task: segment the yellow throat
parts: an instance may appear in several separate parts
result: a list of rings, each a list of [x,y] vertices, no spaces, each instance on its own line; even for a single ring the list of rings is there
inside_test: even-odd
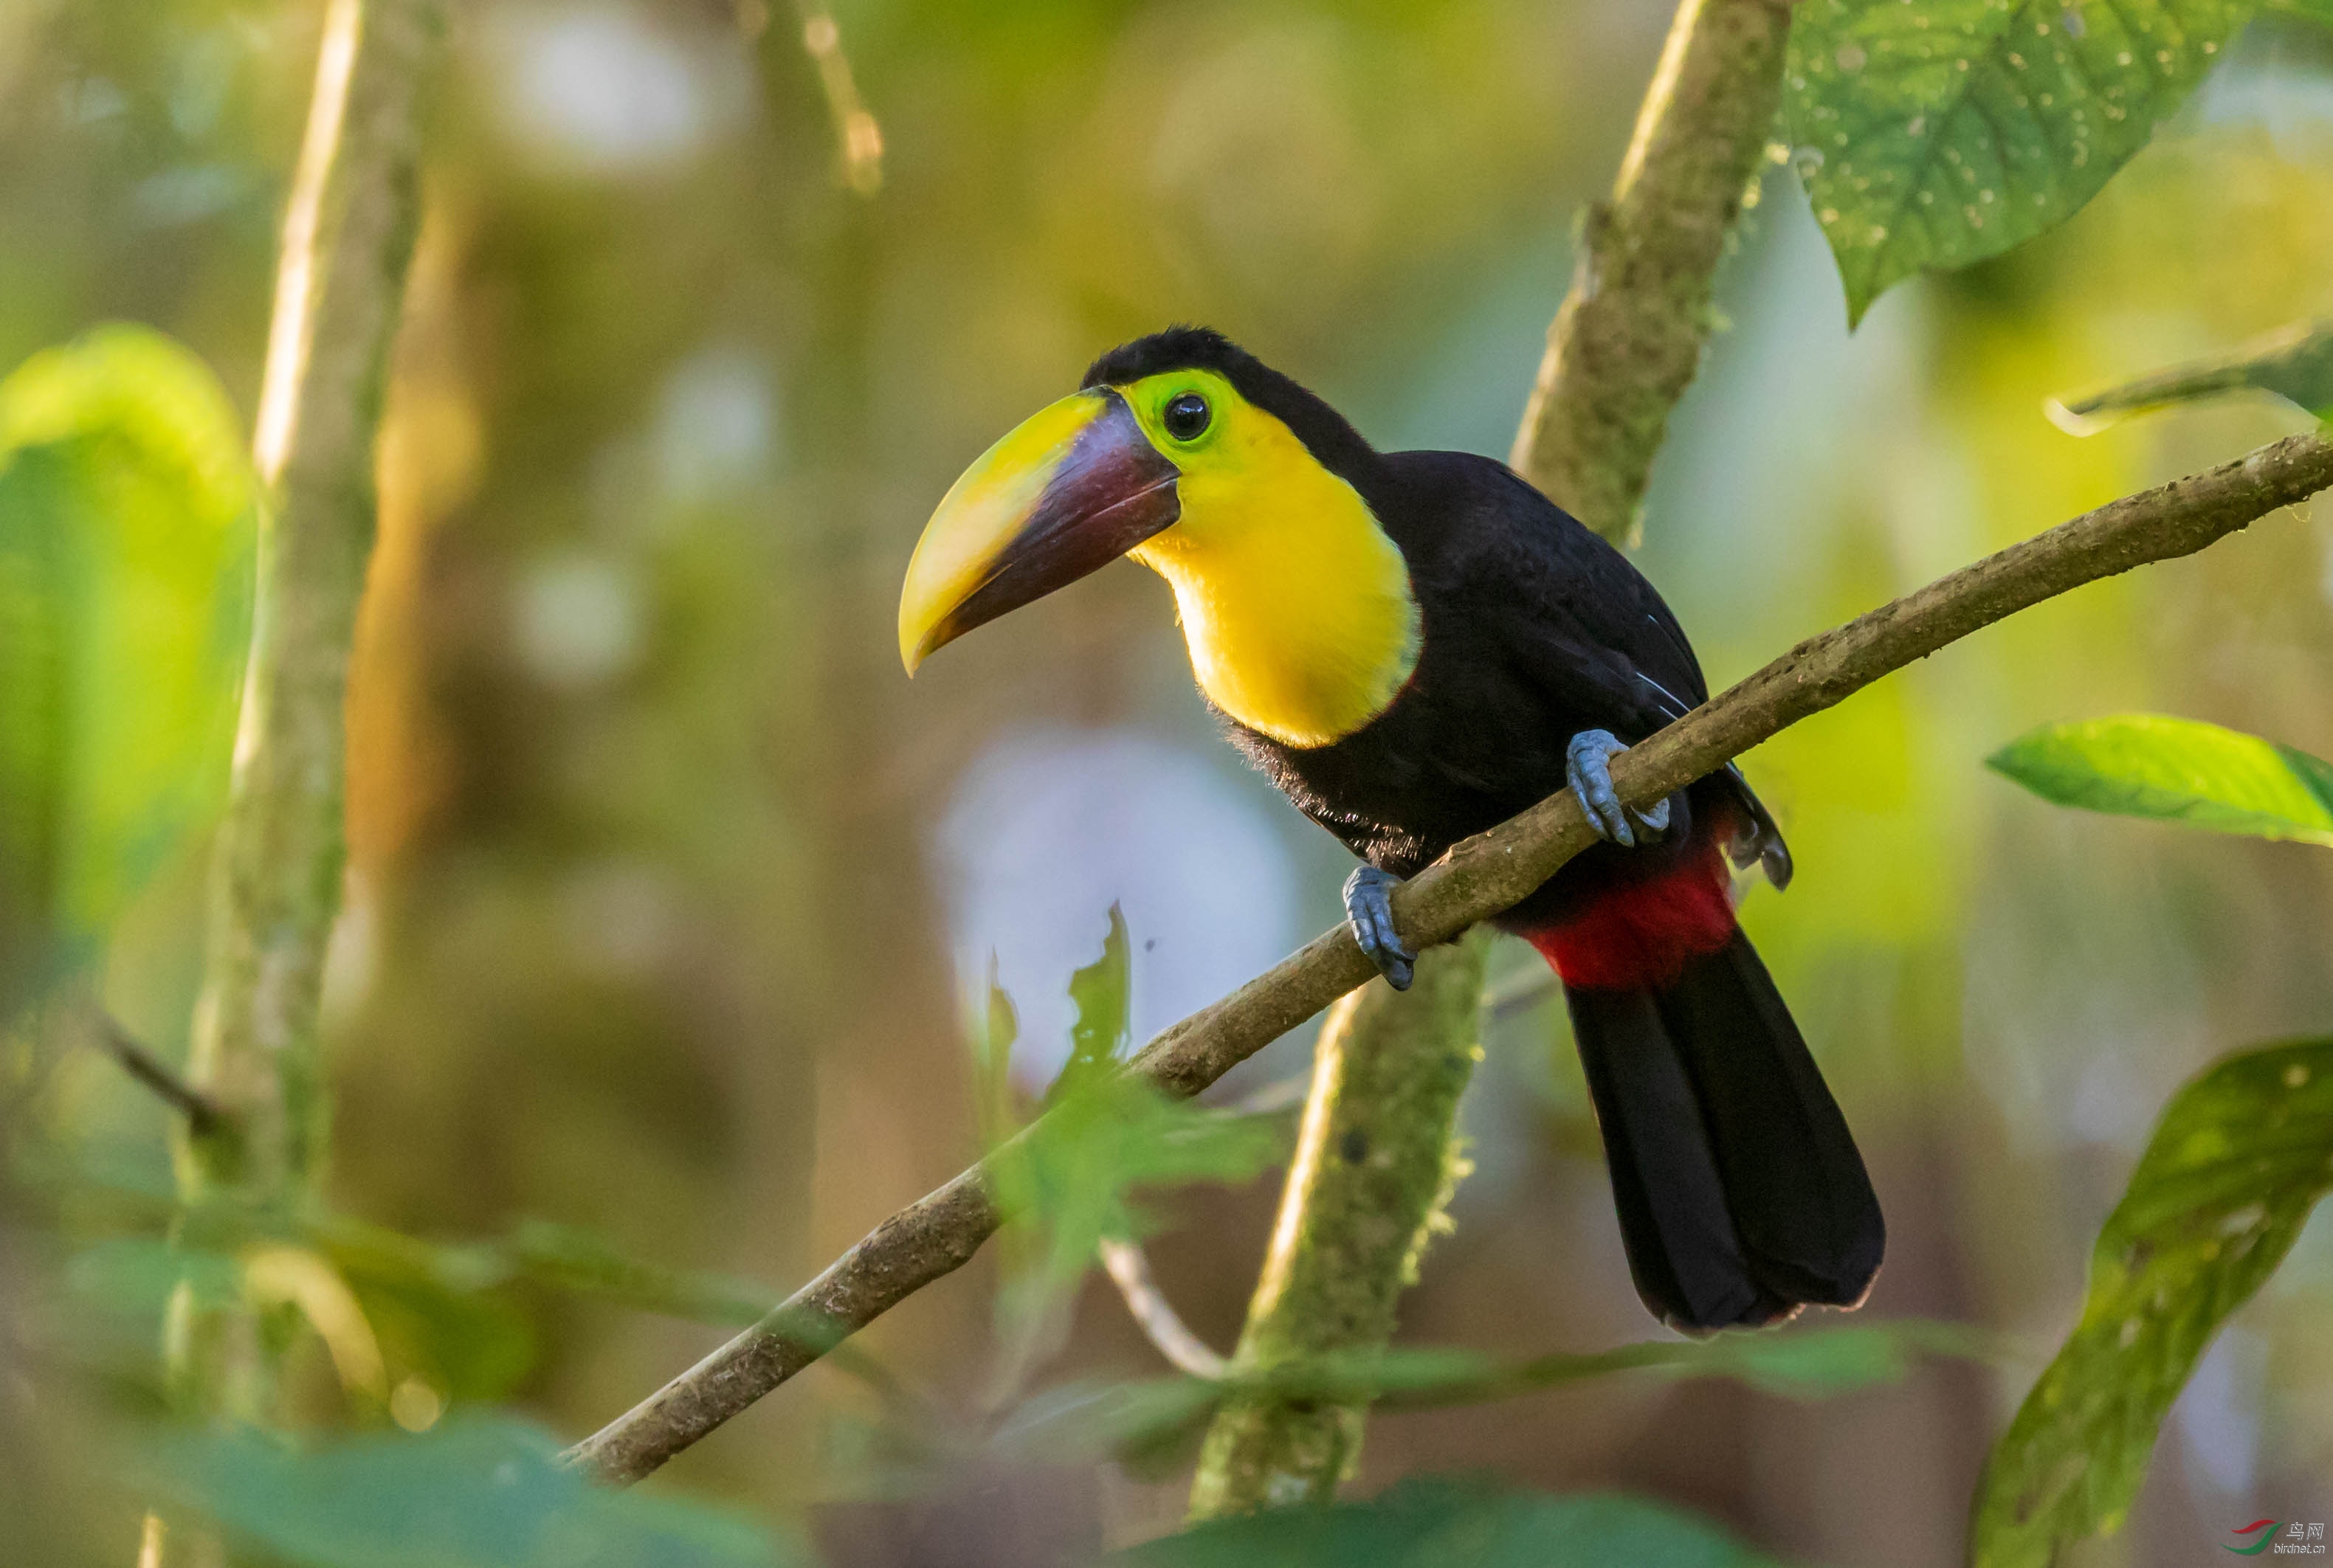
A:
[[[1238,722],[1291,747],[1327,746],[1363,727],[1389,706],[1416,669],[1421,644],[1419,614],[1405,559],[1352,485],[1320,464],[1281,419],[1243,402],[1202,457],[1180,459],[1181,519],[1131,552],[1172,585],[1196,680],[1209,700]],[[1157,400],[1137,396],[1138,417]]]

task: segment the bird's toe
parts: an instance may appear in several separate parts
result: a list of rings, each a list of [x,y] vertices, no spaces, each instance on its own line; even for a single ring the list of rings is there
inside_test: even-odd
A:
[[[1398,879],[1375,866],[1365,865],[1353,872],[1343,890],[1349,924],[1358,944],[1396,990],[1407,990],[1413,981],[1416,953],[1401,941],[1396,929],[1390,905],[1391,890],[1398,884]]]

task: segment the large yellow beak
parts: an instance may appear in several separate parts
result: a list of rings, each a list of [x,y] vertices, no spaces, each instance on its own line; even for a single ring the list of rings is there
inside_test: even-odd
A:
[[[927,524],[908,567],[898,617],[902,663],[911,675],[928,654],[965,633],[1096,570],[1175,522],[1179,516],[1176,465],[1153,446],[1121,397],[1106,387],[1072,394],[1045,407],[990,447],[951,487]]]

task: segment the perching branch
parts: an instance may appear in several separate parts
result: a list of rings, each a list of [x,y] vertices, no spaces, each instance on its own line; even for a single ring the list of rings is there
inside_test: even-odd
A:
[[[1628,536],[1671,411],[1694,375],[1712,325],[1712,280],[1774,122],[1792,0],[1682,0],[1611,197],[1586,214],[1573,284],[1550,330],[1548,345],[1509,463],[1517,472],[1594,530],[1618,543]]]
[[[1647,807],[1818,711],[1992,623],[2083,585],[2149,563],[2192,554],[2260,518],[2333,485],[2333,439],[2315,434],[2290,437],[2234,462],[2108,504],[1978,562],[1800,645],[1613,761],[1613,783],[1624,802]],[[977,1165],[888,1219],[772,1314],[569,1453],[601,1480],[626,1483],[652,1472],[914,1292],[966,1262],[1002,1221]],[[1376,973],[1342,924],[1260,977],[1156,1037],[1128,1066],[1173,1095],[1189,1096]],[[1396,894],[1398,930],[1415,946],[1442,943],[1522,898],[1596,840],[1575,800],[1563,791],[1497,827],[1462,843]]]

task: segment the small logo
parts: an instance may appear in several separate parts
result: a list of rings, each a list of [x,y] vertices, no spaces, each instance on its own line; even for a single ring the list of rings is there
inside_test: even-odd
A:
[[[2229,1532],[2237,1537],[2255,1537],[2243,1544],[2223,1544],[2223,1550],[2236,1554],[2326,1555],[2326,1527],[2323,1522],[2280,1521],[2264,1518]]]

